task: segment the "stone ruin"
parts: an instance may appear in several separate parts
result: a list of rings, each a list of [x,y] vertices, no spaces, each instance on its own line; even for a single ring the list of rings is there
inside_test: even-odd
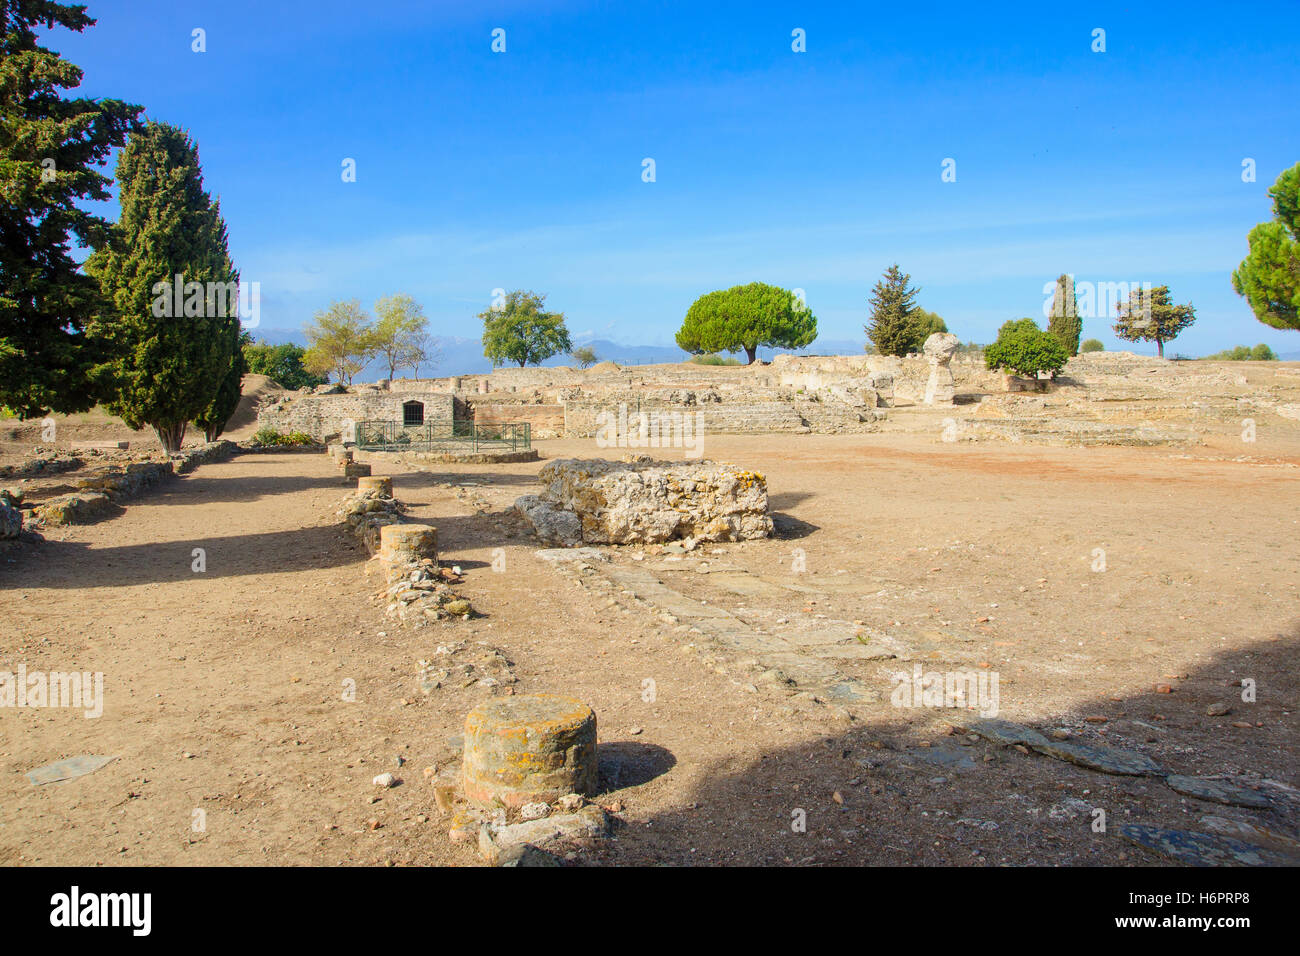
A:
[[[699,438],[727,434],[856,434],[885,431],[936,432],[932,409],[957,409],[960,440],[1024,441],[1039,444],[1193,444],[1217,421],[1300,421],[1300,371],[1281,363],[1177,362],[1118,351],[1076,355],[1053,380],[1028,380],[986,368],[981,352],[958,349],[954,336],[939,333],[918,355],[775,356],[769,365],[709,366],[685,363],[622,367],[606,362],[585,370],[563,367],[500,368],[488,374],[328,388],[291,394],[261,410],[259,424],[283,431],[304,430],[321,441],[341,432],[346,421],[367,418],[402,421],[409,406],[425,422],[452,420],[486,424],[528,422],[533,440],[594,437],[602,448],[612,447],[606,433],[616,424],[613,447],[647,455],[664,446],[700,452]]]
[[[769,514],[766,480],[762,474],[707,460],[679,462],[656,461],[643,455],[616,462],[602,459],[558,459],[542,467],[537,478],[543,487],[542,495],[526,495],[517,500],[514,507],[530,522],[541,541],[553,545],[660,543],[678,538],[693,541],[736,541],[770,537],[774,526]]]
[[[366,476],[359,477],[357,490],[343,501],[337,513],[351,532],[358,537],[382,570],[385,588],[376,596],[387,603],[386,616],[420,627],[440,619],[455,618],[467,619],[472,611],[472,605],[452,588],[461,581],[457,568],[443,568],[438,565],[436,528],[430,525],[406,521],[404,505],[393,496],[392,478],[385,476]]]
[[[442,812],[454,811],[449,836],[454,843],[476,843],[481,856],[491,865],[557,865],[557,861],[539,847],[558,839],[591,839],[606,836],[609,824],[604,808],[586,801],[598,788],[597,720],[591,707],[574,698],[550,694],[532,694],[495,698],[474,708],[466,718],[461,772],[434,782],[435,797]]]
[[[950,367],[952,359],[960,344],[958,337],[950,333],[935,333],[928,337],[922,349],[930,368],[924,396],[924,405],[953,405],[955,396],[955,386],[953,374]]]

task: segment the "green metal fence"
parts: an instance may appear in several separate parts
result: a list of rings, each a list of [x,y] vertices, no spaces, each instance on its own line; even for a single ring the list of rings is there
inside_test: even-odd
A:
[[[453,420],[406,427],[401,422],[385,421],[364,421],[356,423],[356,445],[359,450],[382,451],[432,451],[443,452],[492,450],[497,451],[531,450],[531,422],[511,422],[478,424],[472,421]]]

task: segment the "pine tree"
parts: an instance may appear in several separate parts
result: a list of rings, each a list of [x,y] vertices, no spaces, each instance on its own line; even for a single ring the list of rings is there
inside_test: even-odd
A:
[[[98,398],[93,371],[102,356],[85,330],[99,308],[98,285],[80,270],[69,252],[72,240],[89,247],[102,243],[107,222],[78,208],[79,200],[108,200],[111,178],[95,169],[104,165],[112,149],[121,147],[142,108],[111,99],[63,99],[60,92],[80,85],[82,70],[36,42],[35,28],[63,27],[78,33],[95,24],[82,7],[43,0],[0,0],[0,405],[27,419],[52,411],[73,412],[90,408]]]
[[[816,318],[801,297],[790,290],[759,282],[709,292],[701,296],[691,305],[676,336],[678,346],[689,353],[700,354],[744,350],[748,365],[756,362],[759,347],[797,349],[810,344],[817,336]]]
[[[902,273],[898,265],[894,264],[883,274],[883,278],[875,284],[870,301],[872,308],[871,323],[863,329],[881,355],[905,355],[914,350],[917,327],[914,314],[917,309],[914,301],[920,290],[914,287],[909,288],[910,275]]]
[[[1273,200],[1274,219],[1253,227],[1248,237],[1249,254],[1232,276],[1234,290],[1245,298],[1259,321],[1273,328],[1300,330],[1300,162],[1280,175],[1268,192]]]
[[[1082,321],[1077,311],[1073,278],[1067,274],[1062,274],[1057,280],[1054,294],[1053,305],[1047,331],[1056,336],[1066,350],[1070,357],[1078,354],[1082,328]]]
[[[152,426],[167,453],[179,451],[188,423],[203,415],[231,375],[238,346],[238,275],[229,258],[226,229],[218,205],[204,190],[197,148],[183,131],[168,124],[150,123],[130,137],[118,163],[121,215],[111,231],[110,243],[87,260],[86,270],[97,277],[111,304],[94,329],[113,349],[108,368],[114,396],[105,406],[133,428]]]

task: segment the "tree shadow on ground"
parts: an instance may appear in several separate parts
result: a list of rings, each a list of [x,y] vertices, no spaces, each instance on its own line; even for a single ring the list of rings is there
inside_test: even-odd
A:
[[[34,546],[22,563],[0,578],[0,588],[48,588],[85,590],[193,580],[201,575],[207,578],[257,576],[362,563],[368,556],[363,546],[337,525],[302,529],[227,536],[213,535],[182,540],[102,547],[94,547],[81,542],[47,540]],[[204,572],[194,571],[195,549],[203,549]]]
[[[201,471],[183,477],[179,481],[171,480],[147,490],[127,502],[137,501],[150,504],[175,505],[201,505],[207,502],[250,502],[282,495],[322,489],[337,489],[341,498],[356,488],[355,480],[344,480],[341,476],[277,475],[204,476]],[[203,496],[197,501],[187,499],[189,495]]]
[[[996,865],[1170,866],[1177,861],[1121,837],[1124,825],[1141,824],[1205,833],[1245,823],[1296,839],[1300,832],[1300,792],[1258,783],[1263,778],[1293,786],[1298,764],[1295,736],[1300,720],[1294,713],[1300,626],[1287,633],[1217,655],[1176,682],[1173,693],[1097,690],[1098,695],[1047,720],[1018,719],[1017,711],[1040,707],[1032,681],[1002,696],[1000,716],[1050,735],[1055,728],[1068,728],[1069,741],[1146,753],[1168,774],[1210,776],[1245,772],[1273,802],[1268,810],[1229,806],[1176,793],[1161,776],[1112,775],[953,731],[942,708],[890,707],[891,684],[883,685],[884,703],[866,712],[876,714],[839,732],[811,737],[737,767],[732,758],[719,759],[684,807],[656,813],[619,829],[618,838],[595,847],[591,862],[604,864],[861,865],[991,866]],[[1242,703],[1242,678],[1256,681],[1257,703]],[[1228,716],[1207,717],[1209,704],[1232,704]],[[1104,811],[1105,831],[1096,832],[1097,810]],[[899,662],[898,671],[909,672],[912,662]],[[1094,685],[1105,675],[1087,674]]]

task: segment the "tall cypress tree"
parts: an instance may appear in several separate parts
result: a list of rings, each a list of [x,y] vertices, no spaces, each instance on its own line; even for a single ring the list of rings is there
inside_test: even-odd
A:
[[[60,92],[80,86],[82,70],[36,42],[35,28],[60,26],[78,33],[95,24],[83,7],[41,0],[0,0],[0,404],[26,419],[52,411],[73,412],[90,408],[98,398],[93,373],[101,355],[85,329],[99,308],[99,286],[80,270],[72,255],[72,241],[89,248],[103,241],[107,222],[78,208],[78,200],[108,200],[111,178],[95,169],[104,165],[111,150],[121,146],[142,108],[111,99],[63,99]]]
[[[871,323],[864,328],[868,337],[880,353],[886,355],[905,355],[916,346],[915,300],[920,290],[909,286],[911,275],[902,273],[898,265],[894,263],[883,275],[882,279],[876,283],[869,301],[872,307]]]
[[[1077,312],[1074,282],[1070,275],[1062,274],[1057,280],[1054,295],[1052,311],[1049,320],[1047,331],[1055,336],[1065,348],[1068,355],[1073,356],[1078,354],[1082,328],[1082,321]]]
[[[106,248],[98,251],[87,261],[87,270],[97,277],[112,305],[94,329],[112,344],[114,356],[110,367],[114,396],[105,406],[133,428],[152,426],[168,454],[180,449],[187,423],[205,414],[228,379],[239,348],[237,275],[229,256],[226,230],[218,205],[204,190],[197,148],[183,131],[171,125],[151,122],[129,139],[118,163],[121,214]]]

